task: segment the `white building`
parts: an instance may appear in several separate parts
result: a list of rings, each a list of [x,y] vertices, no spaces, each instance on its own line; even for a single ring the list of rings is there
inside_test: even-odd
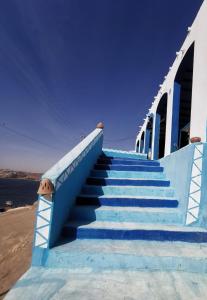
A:
[[[153,100],[152,105],[146,118],[136,139],[135,152],[146,153],[153,159],[157,159],[167,155],[189,144],[192,137],[200,137],[202,142],[206,141],[207,100],[207,1],[204,1],[191,27],[187,28],[187,36],[180,50],[176,54],[175,60],[159,89],[157,96]]]

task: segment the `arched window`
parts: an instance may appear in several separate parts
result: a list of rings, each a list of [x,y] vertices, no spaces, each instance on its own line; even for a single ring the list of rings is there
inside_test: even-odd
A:
[[[165,147],[166,131],[166,127],[167,111],[167,107],[168,95],[166,92],[161,98],[158,105],[156,113],[159,118],[159,129],[158,138],[159,140],[157,144],[158,150],[158,158],[162,158],[164,156],[165,152]]]
[[[136,147],[136,152],[139,152],[139,146],[140,142],[138,140]]]
[[[152,156],[152,139],[153,123],[153,116],[149,116],[148,119],[147,128],[146,128],[148,136],[148,138],[146,142],[148,144],[144,147],[146,148],[145,150],[147,151],[145,151],[148,156],[148,158],[151,158]]]
[[[140,147],[140,153],[143,153],[144,149],[144,141],[145,135],[144,130],[141,136]]]
[[[175,77],[174,86],[173,106],[172,125],[171,148],[172,152],[185,146],[189,144],[190,134],[191,110],[192,89],[193,77],[194,48],[194,42],[187,51],[179,67]]]

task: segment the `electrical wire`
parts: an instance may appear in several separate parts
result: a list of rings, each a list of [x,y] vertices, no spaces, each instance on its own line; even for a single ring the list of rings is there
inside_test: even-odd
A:
[[[117,139],[111,139],[113,140],[109,139],[104,139],[104,141],[109,142],[115,142],[126,141],[135,139],[134,135],[133,137],[125,137]]]
[[[0,127],[12,133],[25,138],[30,140],[41,145],[48,147],[51,149],[52,148],[56,150],[60,150],[61,149],[55,146],[52,146],[37,139],[30,136],[19,131],[17,131],[17,130],[7,126],[5,123],[0,123]]]

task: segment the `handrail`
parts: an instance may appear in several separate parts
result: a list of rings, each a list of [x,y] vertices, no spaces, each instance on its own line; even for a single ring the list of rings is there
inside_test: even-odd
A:
[[[56,185],[58,178],[62,175],[66,168],[69,168],[70,165],[72,165],[82,156],[83,152],[90,148],[91,145],[95,144],[95,143],[103,134],[103,130],[98,128],[97,128],[93,131],[84,139],[69,152],[54,165],[47,171],[42,175],[42,179],[46,178],[51,180],[54,186]]]
[[[96,128],[83,140],[46,172],[42,177],[42,182],[46,182],[49,186],[42,186],[38,189],[39,197],[39,202],[37,211],[35,232],[33,257],[32,261],[33,265],[43,265],[44,254],[47,249],[53,246],[59,237],[63,226],[70,214],[70,212],[81,189],[93,166],[102,152],[103,138],[103,124],[99,123]],[[40,192],[45,190],[50,192],[49,196]]]

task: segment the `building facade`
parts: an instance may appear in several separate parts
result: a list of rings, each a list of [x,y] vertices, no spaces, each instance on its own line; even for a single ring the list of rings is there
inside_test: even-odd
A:
[[[139,153],[146,153],[152,159],[158,159],[168,155],[173,152],[189,144],[192,137],[200,137],[202,142],[206,141],[207,100],[207,1],[204,1],[191,27],[188,27],[186,38],[180,50],[176,54],[176,58],[169,70],[168,74],[164,77],[164,81],[160,86],[159,90],[153,101],[145,120],[136,139],[135,147],[135,151]]]

